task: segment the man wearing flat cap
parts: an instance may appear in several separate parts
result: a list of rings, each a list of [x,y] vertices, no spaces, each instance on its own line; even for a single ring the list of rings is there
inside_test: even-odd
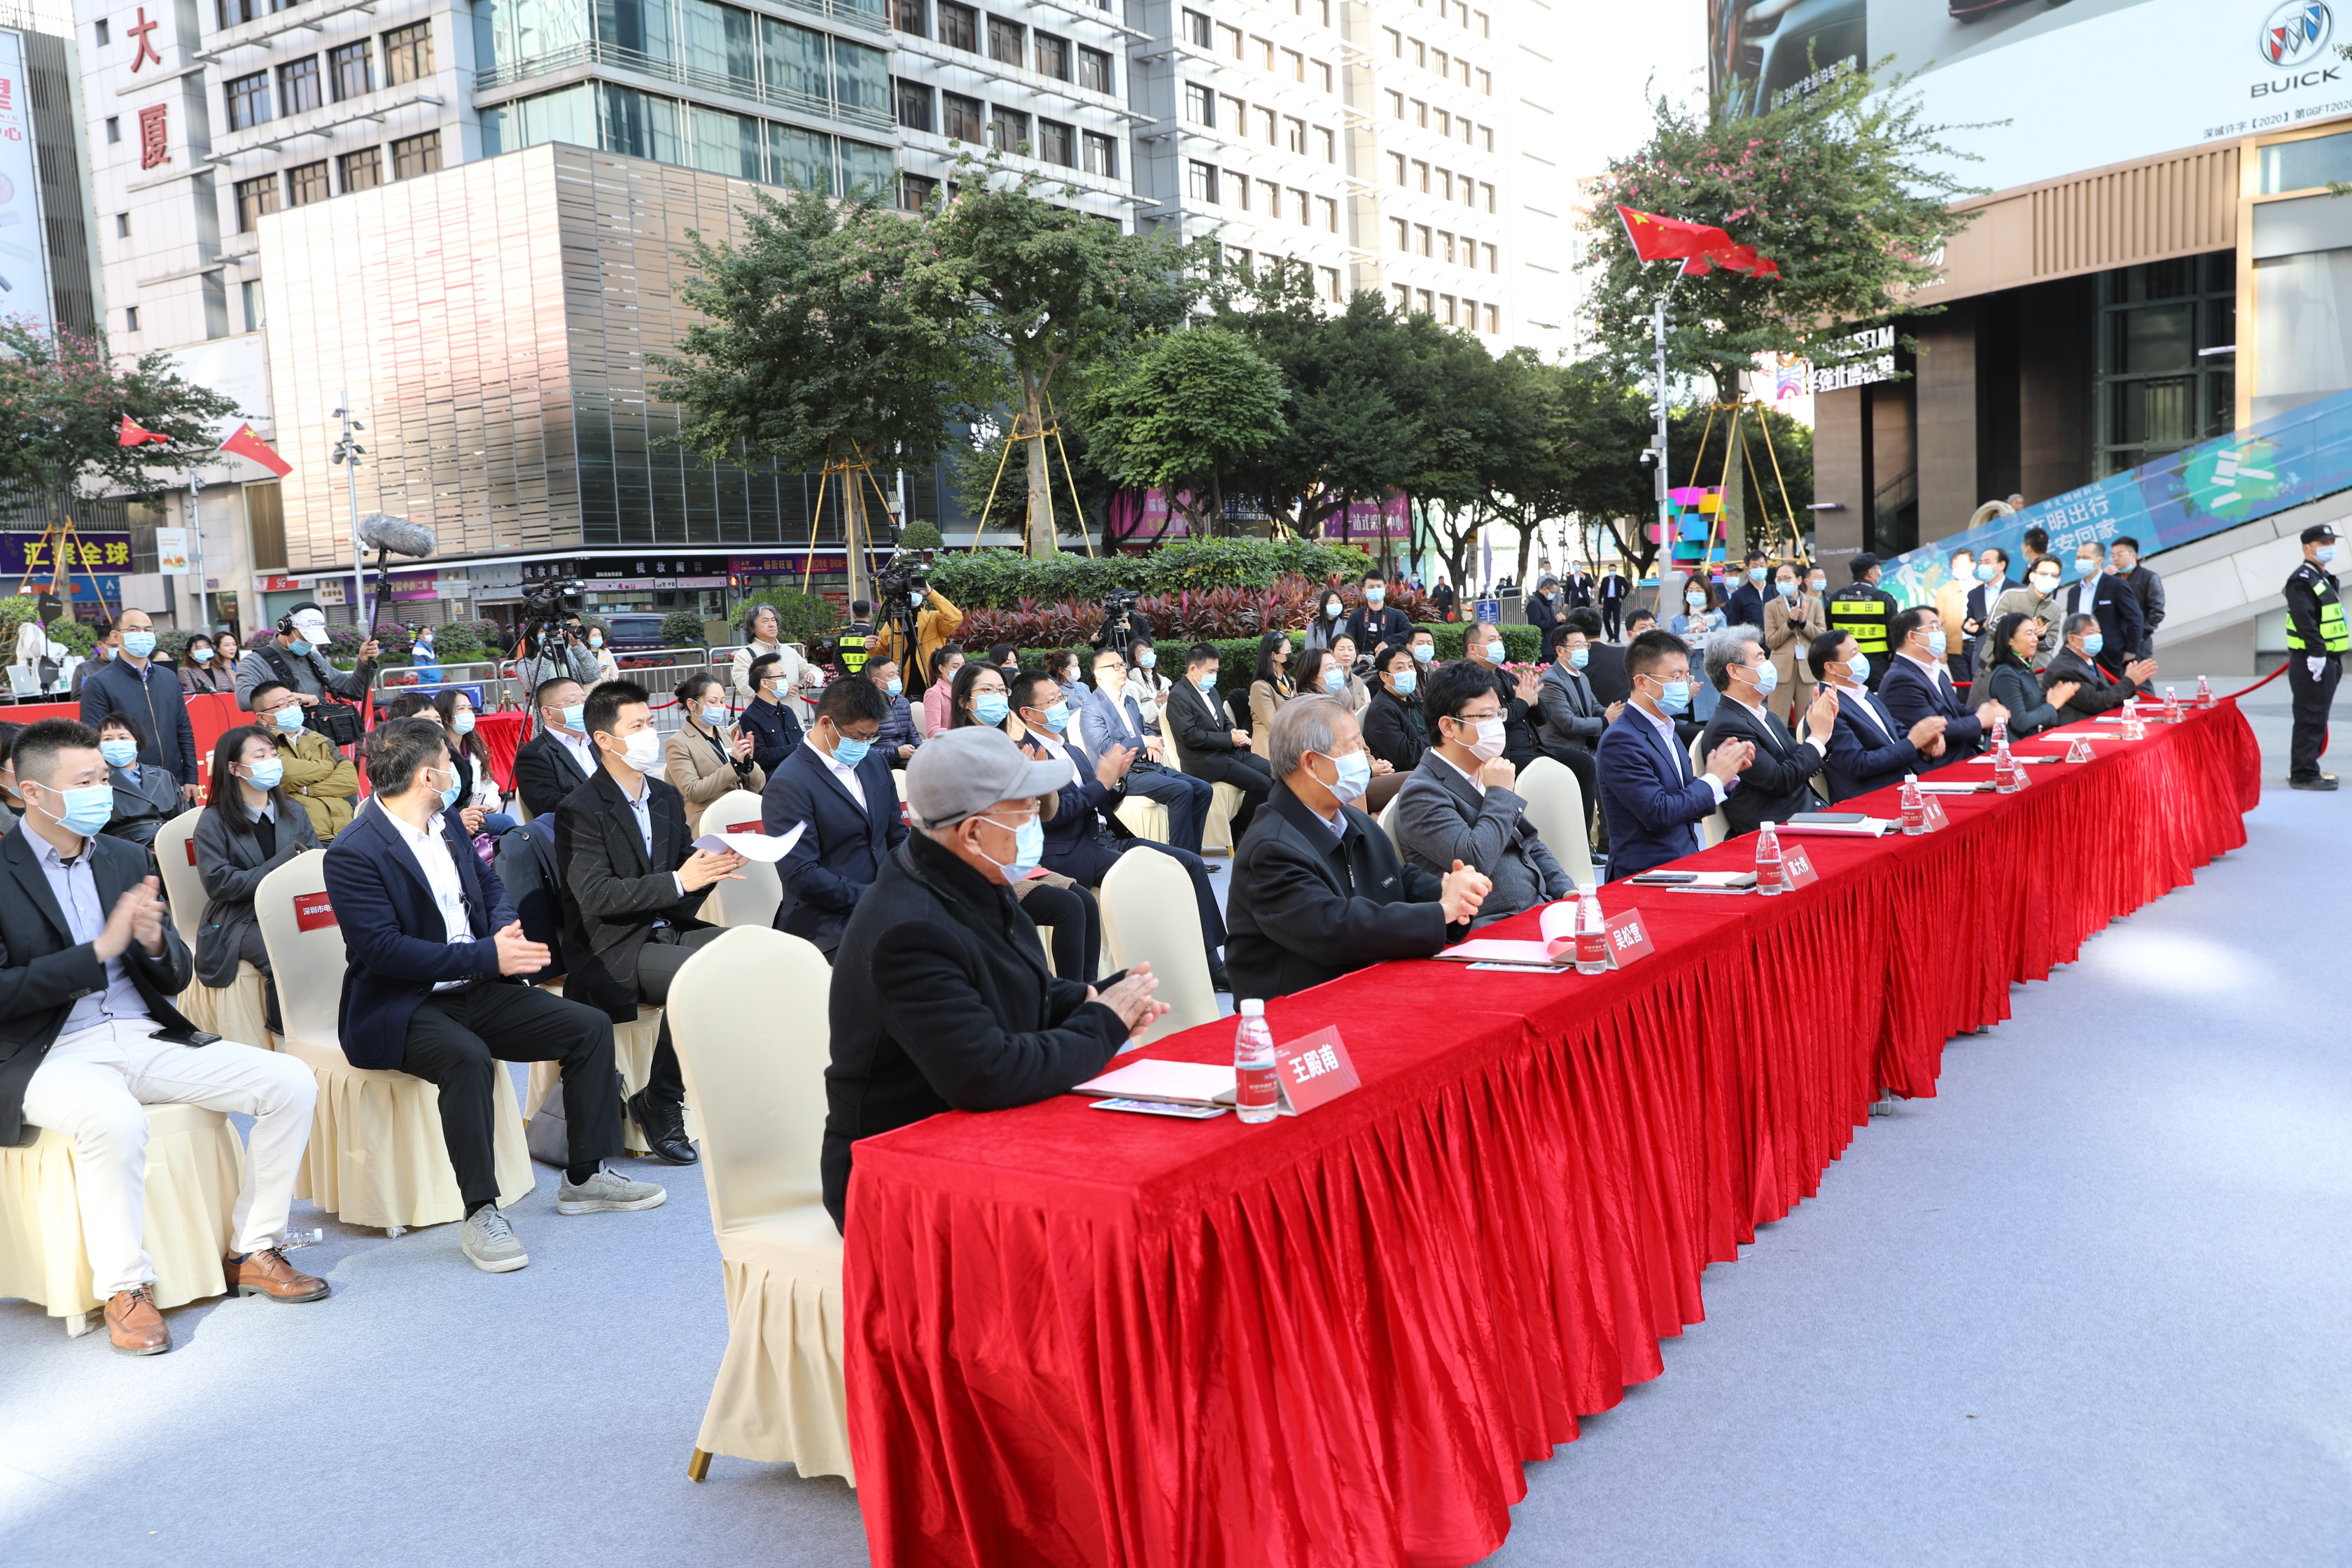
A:
[[[2293,714],[2289,784],[2297,790],[2333,791],[2338,787],[2336,775],[2319,771],[2319,760],[2326,743],[2328,717],[2341,674],[2344,656],[2352,643],[2332,565],[2336,554],[2336,535],[2331,525],[2318,524],[2302,531],[2303,560],[2284,584],[2289,674]]]
[[[1054,795],[1067,778],[1067,763],[1032,762],[1003,731],[973,725],[927,740],[904,770],[911,833],[887,858],[841,933],[830,997],[832,1062],[826,1073],[828,1111],[821,1159],[824,1203],[844,1228],[854,1142],[950,1110],[982,1111],[1026,1105],[1061,1093],[1104,1070],[1118,1049],[1166,1011],[1147,963],[1091,986],[1052,975],[1036,930],[1011,889],[1038,867],[1044,846],[1039,797]]]

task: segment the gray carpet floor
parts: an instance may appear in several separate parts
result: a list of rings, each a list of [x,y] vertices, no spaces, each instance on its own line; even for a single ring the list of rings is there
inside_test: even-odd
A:
[[[2343,1030],[2352,798],[2284,790],[2284,683],[2249,700],[2271,779],[2246,847],[2090,943],[2081,963],[2015,994],[2012,1021],[1949,1047],[1940,1096],[1871,1123],[1812,1199],[1706,1279],[1708,1319],[1666,1346],[1666,1370],[1529,1474],[1501,1564],[2347,1564],[2352,1553],[2352,1089]],[[295,1258],[336,1284],[331,1302],[298,1309],[246,1300],[171,1313],[179,1348],[164,1358],[122,1359],[18,1301],[0,1302],[0,1564],[214,1563],[293,1552],[319,1565],[438,1563],[567,1567],[624,1560],[828,1566],[866,1561],[855,1496],[840,1482],[720,1458],[699,1488],[683,1471],[724,1338],[719,1272],[699,1175],[635,1164],[672,1194],[651,1214],[556,1216],[551,1173],[514,1215],[533,1263],[502,1278],[471,1269],[448,1226],[393,1238],[337,1226]],[[2087,858],[2096,844],[2050,844],[2053,858]]]

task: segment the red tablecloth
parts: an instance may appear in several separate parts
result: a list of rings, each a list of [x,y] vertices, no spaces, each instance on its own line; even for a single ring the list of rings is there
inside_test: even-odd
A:
[[[517,710],[478,713],[475,732],[489,753],[492,773],[503,794],[512,793],[514,756],[522,738],[524,712]]]
[[[2245,721],[2229,703],[2134,742],[2104,739],[2094,764],[2035,766],[2021,795],[1948,797],[1951,828],[1922,838],[1803,839],[1822,881],[1770,900],[1609,888],[1605,908],[1642,907],[1658,952],[1611,975],[1481,973],[1430,961],[1385,964],[1269,1005],[1278,1039],[1337,1024],[1363,1088],[1307,1116],[1263,1127],[1116,1116],[1070,1096],[1010,1113],[945,1115],[858,1144],[845,1277],[851,1433],[870,1549],[877,1564],[1193,1564],[1255,1568],[1470,1563],[1500,1545],[1532,1461],[1662,1367],[1657,1341],[1704,1317],[1699,1276],[1807,1195],[1867,1116],[1875,1084],[1931,1095],[1945,1039],[2007,1016],[2010,982],[2042,978],[2109,921],[2190,879],[2194,868],[2245,841],[2241,816],[2259,797],[2259,754]],[[1219,1023],[1161,1042],[1153,1056],[1230,1061],[1232,1026]],[[1694,857],[1696,866],[1744,866],[1752,839]],[[2021,754],[2063,753],[2063,739],[2032,738]],[[1494,934],[1535,935],[1532,913]]]

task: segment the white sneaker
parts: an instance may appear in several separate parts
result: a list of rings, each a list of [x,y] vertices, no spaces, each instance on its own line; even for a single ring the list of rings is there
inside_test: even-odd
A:
[[[656,1184],[634,1181],[601,1166],[587,1182],[575,1185],[566,1177],[559,1186],[557,1211],[564,1215],[600,1212],[645,1210],[662,1205],[667,1197],[667,1190]]]
[[[494,1204],[478,1210],[464,1221],[461,1232],[461,1247],[467,1258],[481,1270],[496,1273],[518,1270],[529,1264],[528,1255],[499,1209]]]

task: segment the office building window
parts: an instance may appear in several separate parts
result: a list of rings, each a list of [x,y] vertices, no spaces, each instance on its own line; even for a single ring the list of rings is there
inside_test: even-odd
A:
[[[1485,248],[1487,269],[1490,273],[1499,273],[1499,248],[1492,244],[1486,244]]]
[[[217,9],[221,27],[226,28],[258,19],[274,9],[281,8],[269,0],[221,0]]]
[[[1078,50],[1077,84],[1088,89],[1108,94],[1116,91],[1112,57],[1105,51],[1081,47]]]
[[[1187,82],[1184,86],[1184,110],[1186,118],[1200,125],[1213,127],[1216,122],[1214,105],[1215,96],[1210,88],[1200,84]]]
[[[1406,119],[1406,100],[1402,94],[1391,89],[1386,93],[1391,110],[1392,118],[1402,121]]]
[[[1188,164],[1188,196],[1192,200],[1213,204],[1218,201],[1218,172],[1212,164],[1192,160]]]
[[[224,90],[227,111],[228,128],[232,131],[243,130],[267,121],[271,118],[268,74],[264,71],[232,79],[226,83]]]
[[[1087,131],[1082,136],[1085,170],[1089,173],[1112,178],[1118,176],[1118,145],[1112,136]]]
[[[1286,48],[1282,51],[1284,68],[1291,79],[1303,83],[1307,80],[1306,59],[1301,52]]]
[[[261,280],[254,279],[241,282],[240,292],[245,331],[257,331],[264,323],[265,318]]]
[[[1408,186],[1408,161],[1402,153],[1392,153],[1388,155],[1391,162],[1394,184],[1401,187]]]
[[[384,33],[382,38],[387,84],[395,86],[429,78],[435,69],[430,22],[420,22]]]
[[[288,205],[298,207],[326,199],[332,194],[327,160],[321,160],[287,170]]]
[[[957,141],[977,143],[982,140],[986,108],[981,100],[950,92],[942,92],[941,97],[943,114],[942,130],[947,136]]]
[[[929,204],[939,190],[940,183],[937,179],[911,174],[901,174],[899,180],[899,193],[898,205],[902,210],[920,211]]]
[[[374,89],[373,61],[369,42],[362,40],[331,50],[329,57],[329,71],[333,97],[339,101],[362,96]]]
[[[1307,127],[1304,121],[1295,118],[1286,117],[1284,121],[1286,142],[1289,151],[1296,154],[1304,155],[1307,153]]]
[[[1020,24],[992,16],[987,21],[988,52],[990,58],[1019,68],[1025,64],[1024,29]]]
[[[1437,237],[1439,243],[1439,258],[1450,264],[1455,260],[1455,238],[1453,234],[1439,230]]]
[[[255,228],[260,216],[279,210],[279,190],[278,181],[273,174],[236,183],[234,189],[236,205],[238,232],[250,232]]]
[[[1182,12],[1182,34],[1184,40],[1205,50],[1212,47],[1211,19],[1204,14],[1192,10]]]
[[[1288,192],[1292,209],[1301,225],[1312,227],[1314,221],[1314,211],[1309,193],[1292,187]]]
[[[1037,141],[1036,154],[1042,161],[1066,167],[1076,167],[1076,128],[1068,124],[1041,118],[1037,123]]]
[[[1220,106],[1220,122],[1229,129],[1238,137],[1245,137],[1248,133],[1248,110],[1244,101],[1234,96],[1220,94],[1218,98]]]
[[[1029,116],[1024,112],[996,105],[992,109],[989,127],[989,144],[999,152],[1028,153],[1031,140]]]
[[[1391,223],[1397,249],[1402,252],[1409,252],[1411,248],[1411,226],[1403,219],[1392,219]]]
[[[1485,331],[1489,333],[1497,333],[1500,330],[1500,318],[1498,306],[1488,304],[1484,307]]]
[[[1327,230],[1335,234],[1339,231],[1339,205],[1335,198],[1318,197],[1323,220],[1323,226]]]
[[[398,181],[437,171],[443,166],[438,130],[395,141],[392,144],[393,178]],[[665,161],[677,162],[674,154]]]
[[[1333,268],[1322,268],[1318,269],[1323,286],[1324,297],[1334,303],[1341,300],[1340,276],[1339,270]]]
[[[891,25],[896,30],[917,36],[928,36],[928,0],[888,0],[888,13]]]
[[[135,307],[129,307],[124,310],[125,330],[135,334],[140,329],[139,309]]]
[[[1072,79],[1071,47],[1068,39],[1039,31],[1034,37],[1035,68],[1039,73],[1054,79],[1067,81]]]
[[[102,48],[108,47],[110,42],[110,21],[101,17],[94,23],[94,37],[95,47]]]
[[[119,143],[121,139],[120,117],[107,117],[104,122],[106,140],[109,143]]]
[[[1257,189],[1265,209],[1269,218],[1278,220],[1282,215],[1281,197],[1281,188],[1271,181],[1258,181]]]
[[[1239,29],[1231,26],[1220,23],[1217,28],[1217,52],[1222,56],[1237,60],[1244,58],[1243,36]]]
[[[1409,313],[1412,308],[1412,290],[1408,287],[1402,285],[1394,285],[1391,291],[1394,297],[1394,308],[1398,313]]]
[[[1278,118],[1274,110],[1261,107],[1258,110],[1258,122],[1259,139],[1270,146],[1278,145],[1277,121]]]
[[[1415,226],[1415,235],[1418,253],[1424,257],[1433,256],[1433,231],[1429,226],[1420,225]]]
[[[323,83],[318,57],[310,56],[278,68],[279,100],[282,113],[292,114],[320,107],[323,101]]]
[[[1321,89],[1325,94],[1332,94],[1336,92],[1335,79],[1333,68],[1329,63],[1318,61],[1315,66]]]
[[[127,237],[131,232],[130,216],[128,213],[116,214],[115,222],[118,237]]]
[[[1247,248],[1228,247],[1225,251],[1226,262],[1245,275],[1253,271],[1253,253]]]
[[[939,40],[951,47],[971,52],[978,52],[978,30],[979,14],[973,7],[946,0],[941,0],[939,8]]]
[[[1326,128],[1318,128],[1323,161],[1329,164],[1338,163],[1336,134],[1332,130]]]
[[[1435,310],[1435,297],[1431,289],[1418,289],[1417,294],[1419,314],[1433,315]]]
[[[908,128],[929,132],[935,129],[932,89],[924,84],[899,79],[895,82],[897,123]]]
[[[1486,70],[1481,69],[1476,72],[1478,90],[1483,94],[1491,96],[1493,92],[1492,75]]]
[[[370,147],[343,154],[338,159],[341,187],[346,194],[375,188],[383,183],[381,148]]]

